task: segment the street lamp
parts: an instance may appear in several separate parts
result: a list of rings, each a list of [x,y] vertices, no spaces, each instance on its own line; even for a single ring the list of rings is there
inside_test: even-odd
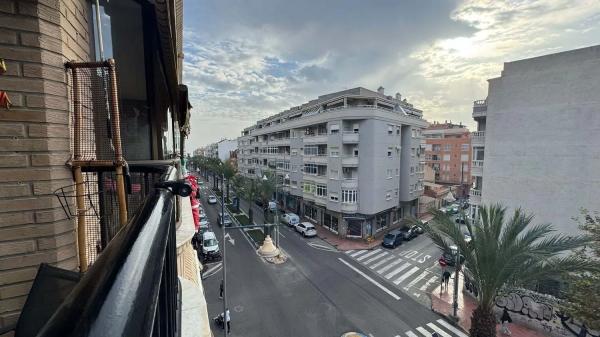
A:
[[[227,328],[227,316],[226,318],[227,303],[226,290],[227,292],[226,273],[226,238],[225,234],[226,230],[224,220],[225,212],[224,214],[225,197],[223,189],[221,189],[221,220],[222,236],[223,252],[222,256],[223,266],[223,314],[224,334],[226,337],[228,333]],[[225,177],[223,172],[222,174],[222,179],[223,185],[225,182]]]
[[[278,255],[279,255],[279,249],[274,245],[272,240],[269,234],[270,234],[270,229],[264,239],[263,244],[259,249],[258,252],[261,256],[266,257],[274,257]],[[265,174],[264,176],[263,174],[262,180],[264,181],[268,181],[268,179]],[[271,227],[270,225],[269,228]]]

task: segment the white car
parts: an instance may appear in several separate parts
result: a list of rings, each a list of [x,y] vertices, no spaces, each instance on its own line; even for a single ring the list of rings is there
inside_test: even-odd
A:
[[[208,197],[208,204],[215,204],[217,203],[217,199],[216,196],[212,195]]]
[[[299,216],[293,213],[287,213],[282,216],[282,222],[286,223],[288,226],[293,227],[297,224],[298,224],[300,219]]]
[[[308,222],[303,222],[295,225],[295,230],[301,234],[305,237],[313,237],[317,235],[317,233],[316,229],[313,224],[312,224]]]
[[[213,232],[208,231],[203,233],[202,242],[202,254],[206,257],[217,257],[220,253],[219,249],[219,245],[215,235]]]

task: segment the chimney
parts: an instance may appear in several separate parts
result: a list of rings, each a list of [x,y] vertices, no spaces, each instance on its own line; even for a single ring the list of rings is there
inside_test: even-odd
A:
[[[401,95],[398,91],[395,96],[396,100],[401,100]]]
[[[384,95],[384,89],[381,85],[377,90],[379,94]]]

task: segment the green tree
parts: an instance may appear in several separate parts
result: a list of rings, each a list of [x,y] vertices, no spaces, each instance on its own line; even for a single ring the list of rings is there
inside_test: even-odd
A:
[[[229,199],[229,195],[230,181],[235,175],[236,174],[236,170],[231,161],[231,159],[229,159],[224,162],[222,166],[221,171],[227,181],[226,190],[227,190],[226,194],[226,198]]]
[[[470,337],[496,337],[496,322],[493,310],[495,297],[503,287],[520,286],[545,277],[593,269],[594,265],[574,254],[565,254],[584,246],[590,239],[580,236],[550,235],[554,230],[550,224],[530,225],[534,217],[517,208],[509,219],[505,219],[506,208],[498,205],[480,207],[480,222],[474,226],[468,219],[465,224],[472,240],[467,243],[460,225],[454,222],[450,216],[434,209],[429,210],[434,217],[424,228],[435,244],[445,251],[449,251],[452,244],[456,245],[464,259],[465,272],[469,274],[479,290],[478,305],[472,315]]]
[[[593,271],[586,273],[578,273],[571,275],[568,279],[569,288],[567,293],[567,297],[563,304],[562,309],[565,313],[583,323],[588,327],[596,330],[600,329],[600,271]],[[580,218],[574,218],[580,224],[579,228],[589,233],[591,240],[590,244],[579,252],[579,255],[593,262],[600,260],[600,212],[595,212],[591,215],[589,211],[582,209]]]

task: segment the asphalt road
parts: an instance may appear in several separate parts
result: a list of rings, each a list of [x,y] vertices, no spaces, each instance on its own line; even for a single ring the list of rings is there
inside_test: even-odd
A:
[[[280,246],[289,258],[284,264],[276,265],[266,262],[256,254],[255,248],[239,228],[228,231],[234,243],[227,241],[227,297],[232,319],[232,330],[230,336],[338,336],[347,331],[359,331],[374,337],[393,336],[428,336],[436,328],[445,327],[438,316],[421,303],[370,268],[357,260],[363,252],[354,257],[342,252],[338,252],[319,239],[305,239],[288,228],[282,228]],[[219,272],[203,280],[210,318],[222,312],[222,301],[218,298],[221,273]],[[217,237],[221,238],[221,229],[216,224],[216,218],[221,206],[207,204],[204,190],[203,204]],[[219,270],[217,262],[204,266],[215,271]],[[218,328],[212,327],[216,337],[223,332]],[[446,336],[458,336],[446,328]],[[432,256],[428,262],[433,263],[437,258]],[[420,242],[416,238],[415,247]]]

